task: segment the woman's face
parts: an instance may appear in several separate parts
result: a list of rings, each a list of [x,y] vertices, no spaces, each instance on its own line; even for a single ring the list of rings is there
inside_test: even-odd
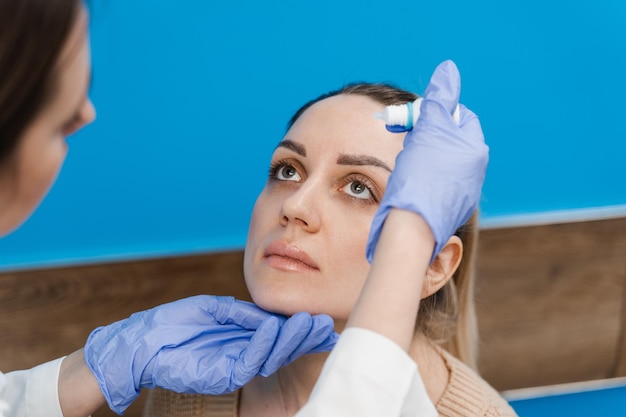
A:
[[[365,249],[371,221],[385,190],[387,180],[403,141],[403,135],[389,133],[381,121],[374,119],[373,114],[382,110],[384,106],[367,97],[355,95],[338,95],[318,102],[306,110],[287,133],[274,152],[268,180],[254,207],[247,240],[244,264],[245,280],[254,302],[264,309],[290,315],[300,311],[329,314],[337,320],[347,320],[369,271],[369,265],[365,257]]]
[[[90,54],[87,35],[87,13],[83,10],[77,20],[59,57],[57,82],[54,95],[26,129],[0,178],[0,236],[8,234],[22,223],[32,212],[43,198],[54,181],[67,153],[66,138],[94,119],[95,111],[87,95],[90,78]]]

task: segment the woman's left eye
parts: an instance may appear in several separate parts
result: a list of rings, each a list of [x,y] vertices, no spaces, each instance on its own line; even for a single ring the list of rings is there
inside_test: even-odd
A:
[[[357,180],[353,180],[347,184],[343,187],[343,191],[349,195],[356,198],[367,200],[373,197],[372,193],[370,189],[366,184],[362,182]]]
[[[293,181],[298,182],[302,180],[302,178],[295,166],[288,162],[284,161],[280,161],[280,162],[272,164],[269,171],[269,178],[274,180],[285,181]]]

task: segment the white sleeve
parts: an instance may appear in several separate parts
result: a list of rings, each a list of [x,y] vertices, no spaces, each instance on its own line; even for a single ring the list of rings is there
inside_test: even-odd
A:
[[[58,380],[61,362],[63,357],[27,370],[16,371],[5,374],[0,373],[0,417],[63,417],[58,396]]]
[[[307,404],[297,413],[296,417],[305,417],[388,416],[437,417],[437,411],[428,396],[414,361],[396,344],[389,339],[375,332],[358,328],[348,328],[341,335],[337,344],[327,360]]]

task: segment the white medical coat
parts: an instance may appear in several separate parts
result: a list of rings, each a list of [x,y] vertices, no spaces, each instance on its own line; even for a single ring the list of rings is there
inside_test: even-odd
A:
[[[438,413],[429,398],[414,361],[396,344],[380,334],[365,329],[348,328],[342,334],[336,346],[327,360],[307,404],[297,413],[296,417],[344,417],[348,416],[371,417],[385,416],[390,417],[437,417]],[[0,374],[0,417],[63,417],[58,396],[58,378],[62,357],[28,370]]]
[[[326,362],[307,404],[297,413],[295,417],[339,417],[354,416],[365,417],[384,416],[388,417],[405,416],[434,417],[438,416],[436,409],[428,396],[415,362],[395,343],[380,334],[360,328],[347,328],[341,335],[338,342]]]
[[[16,371],[5,374],[0,373],[0,417],[63,417],[61,410],[58,393],[58,380],[61,362],[63,357],[28,370]]]

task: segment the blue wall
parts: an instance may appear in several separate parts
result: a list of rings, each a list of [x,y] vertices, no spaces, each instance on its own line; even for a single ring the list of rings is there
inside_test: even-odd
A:
[[[610,417],[623,417],[626,413],[626,405],[624,400],[626,393],[626,389],[623,378],[615,378],[607,380],[593,381],[586,383],[580,383],[566,384],[559,386],[546,387],[547,392],[552,388],[555,393],[541,393],[541,388],[527,390],[530,392],[535,391],[535,395],[524,398],[514,399],[509,402],[520,417],[551,417],[556,416],[579,417],[597,416]],[[564,392],[558,392],[560,387]],[[524,392],[524,389],[518,391]]]
[[[543,0],[505,1],[397,1],[347,0],[287,1],[128,0],[122,1],[92,0],[92,38],[94,73],[92,96],[98,111],[98,121],[70,139],[70,153],[59,180],[37,213],[17,232],[0,242],[0,268],[118,259],[241,248],[244,244],[248,219],[256,194],[262,189],[272,148],[284,133],[285,122],[302,102],[351,80],[389,81],[421,93],[438,62],[454,58],[463,77],[462,101],[479,114],[492,155],[482,205],[483,220],[513,215],[626,204],[625,167],[626,2],[616,1],[547,2]]]

